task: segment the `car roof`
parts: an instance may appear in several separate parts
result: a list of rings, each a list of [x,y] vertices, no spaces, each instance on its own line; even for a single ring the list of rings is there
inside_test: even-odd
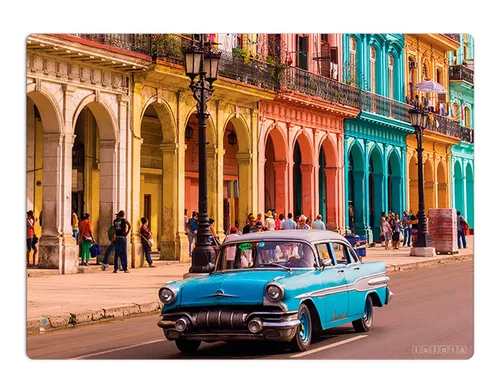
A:
[[[233,235],[229,241],[223,243],[223,245],[241,241],[262,241],[263,239],[271,241],[295,240],[298,241],[303,240],[312,243],[328,240],[337,240],[347,242],[347,240],[340,234],[332,231],[311,229],[307,230],[292,230],[269,231],[249,233],[241,235]]]

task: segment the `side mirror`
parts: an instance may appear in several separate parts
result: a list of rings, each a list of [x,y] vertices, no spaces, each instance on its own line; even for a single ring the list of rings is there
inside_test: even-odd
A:
[[[324,267],[328,266],[332,266],[332,260],[328,258],[329,259],[322,259],[321,262],[322,266]]]
[[[215,271],[215,267],[217,267],[212,263],[208,263],[208,268],[209,274],[213,273]]]

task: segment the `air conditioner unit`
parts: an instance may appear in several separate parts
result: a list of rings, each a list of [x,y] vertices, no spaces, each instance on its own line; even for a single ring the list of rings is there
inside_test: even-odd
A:
[[[414,61],[409,61],[409,68],[411,69],[416,68],[414,69],[418,68],[418,62]]]

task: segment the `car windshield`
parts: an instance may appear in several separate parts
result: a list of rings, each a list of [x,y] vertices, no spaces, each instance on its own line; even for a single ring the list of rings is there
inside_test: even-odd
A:
[[[226,245],[221,249],[217,263],[217,270],[237,270],[241,269],[270,268],[280,269],[280,267],[287,270],[297,268],[308,268],[315,267],[315,258],[313,250],[308,244],[300,242],[280,241],[255,241],[251,242],[242,242]]]

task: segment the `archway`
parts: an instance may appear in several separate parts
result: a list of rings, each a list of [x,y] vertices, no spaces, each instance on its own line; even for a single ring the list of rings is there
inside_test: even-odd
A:
[[[466,209],[466,215],[469,226],[472,230],[474,227],[474,181],[472,165],[471,163],[468,163],[466,167],[466,202],[467,200]]]
[[[278,129],[272,129],[268,135],[265,146],[265,156],[264,177],[265,187],[265,209],[275,209],[278,214],[281,213],[285,214],[289,211],[286,207],[286,201],[288,192],[287,177],[286,145],[283,137]]]
[[[370,153],[368,176],[369,184],[369,224],[374,234],[374,239],[377,241],[380,234],[380,218],[383,211],[383,206],[385,194],[384,195],[383,170],[383,159],[380,150],[375,146]]]
[[[390,210],[399,215],[402,216],[403,207],[402,194],[402,185],[401,166],[398,154],[393,150],[390,155],[388,163],[388,206]]]
[[[439,162],[437,171],[438,191],[438,208],[448,208],[448,185],[446,179],[446,172],[445,167],[443,162]]]
[[[464,189],[464,180],[462,170],[461,163],[457,160],[454,165],[454,169],[453,176],[455,193],[454,194],[454,203],[455,209],[463,214],[465,212]]]
[[[428,208],[435,208],[436,206],[435,186],[434,175],[434,170],[433,165],[430,159],[426,159],[424,166],[424,200],[426,209],[425,210],[428,215]]]
[[[409,211],[413,214],[417,214],[419,208],[418,199],[418,162],[416,157],[411,157],[409,164],[408,177],[409,175],[409,193],[410,207]]]
[[[309,141],[305,134],[300,134],[296,140],[294,145],[293,158],[294,163],[293,170],[294,210],[295,216],[303,214],[310,219],[312,218],[313,184],[313,180],[312,149]]]
[[[347,166],[348,170],[347,187],[347,213],[349,229],[357,234],[364,234],[365,223],[364,220],[364,198],[365,178],[363,153],[359,145],[355,143],[351,148],[348,155],[348,162]],[[354,216],[354,223],[350,216],[351,211]]]
[[[332,141],[327,135],[320,145],[319,164],[319,189],[318,193],[319,205],[319,213],[321,214],[326,225],[331,226],[335,231],[339,226],[340,218],[338,212],[339,207],[337,191],[336,190],[338,182],[337,153]]]

